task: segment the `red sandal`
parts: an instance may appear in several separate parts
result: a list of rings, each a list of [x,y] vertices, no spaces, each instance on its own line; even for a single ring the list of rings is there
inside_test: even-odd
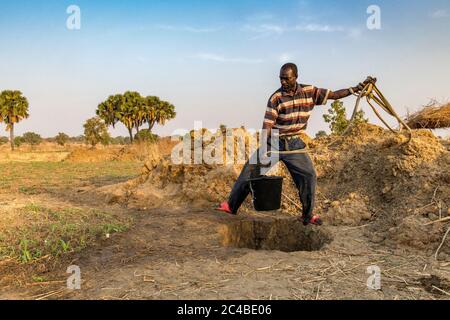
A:
[[[309,224],[316,225],[316,226],[320,226],[324,223],[323,222],[319,215],[315,215],[311,217],[302,217],[303,223],[305,226]]]
[[[228,203],[229,202],[224,202],[222,203],[214,210],[224,212],[229,214],[233,214],[233,212],[232,212]]]

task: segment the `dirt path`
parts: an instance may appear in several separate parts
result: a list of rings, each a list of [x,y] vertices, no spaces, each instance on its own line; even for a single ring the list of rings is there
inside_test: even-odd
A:
[[[351,228],[345,227],[304,227],[287,217],[278,217],[270,214],[232,217],[208,210],[202,211],[188,211],[174,209],[133,212],[126,212],[135,216],[135,226],[127,232],[114,235],[99,246],[86,250],[74,258],[70,263],[80,266],[82,281],[81,290],[69,290],[65,288],[66,267],[59,268],[52,278],[61,282],[38,285],[28,288],[15,288],[0,292],[0,298],[34,299],[38,298],[53,299],[440,299],[447,298],[444,293],[436,291],[433,286],[448,291],[447,282],[441,282],[450,271],[448,265],[436,263],[430,258],[419,254],[375,246],[369,243],[363,234],[364,227]],[[307,240],[315,243],[318,250],[290,252],[257,250],[224,246],[224,241],[229,244],[265,247],[287,245],[299,250],[295,245],[307,246]],[[367,286],[367,266],[376,265],[381,269],[381,290],[370,290]]]

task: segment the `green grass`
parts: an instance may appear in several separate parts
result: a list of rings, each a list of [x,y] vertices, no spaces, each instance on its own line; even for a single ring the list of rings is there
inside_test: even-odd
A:
[[[66,188],[75,187],[87,184],[98,186],[126,181],[138,175],[143,164],[136,162],[109,162],[87,163],[45,162],[30,162],[26,163],[16,162],[10,162],[8,163],[0,163],[0,192],[5,193],[15,192],[27,195],[34,195],[42,193],[55,191]]]
[[[56,210],[35,204],[22,207],[17,214],[17,218],[24,222],[18,227],[10,228],[4,232],[0,238],[0,258],[13,257],[23,263],[27,263],[48,255],[55,257],[59,257],[67,253],[78,252],[101,239],[105,239],[112,234],[126,231],[132,223],[132,219],[128,217],[121,217],[101,210],[90,208],[81,208],[73,207]]]
[[[128,229],[132,222],[131,218],[94,208],[61,205],[57,203],[32,203],[10,211],[3,212],[4,217],[0,216],[0,259],[12,257],[24,263],[28,263],[45,256],[59,257],[65,254],[79,251],[114,233],[122,232]],[[137,162],[108,162],[86,163],[44,162],[30,162],[26,163],[16,162],[6,163],[2,162],[0,166],[0,193],[9,196],[20,194],[26,197],[32,195],[49,194],[58,199],[63,199],[77,188],[83,186],[101,186],[126,181],[139,175],[141,164]],[[13,219],[14,224],[9,223],[7,217]]]

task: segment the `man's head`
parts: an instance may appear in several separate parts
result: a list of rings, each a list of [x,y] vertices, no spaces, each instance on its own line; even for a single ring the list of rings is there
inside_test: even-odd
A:
[[[283,90],[287,92],[291,92],[291,91],[295,90],[297,84],[298,74],[298,69],[296,65],[292,63],[288,63],[284,65],[283,65],[280,71],[280,80]]]

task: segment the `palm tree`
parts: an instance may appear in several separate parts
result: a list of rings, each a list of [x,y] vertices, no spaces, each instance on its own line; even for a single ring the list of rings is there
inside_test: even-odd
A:
[[[159,108],[157,109],[156,118],[157,123],[163,125],[168,121],[175,118],[176,117],[175,106],[168,102],[164,101],[162,101]]]
[[[160,99],[158,97],[154,96],[147,96],[144,100],[144,104],[146,109],[145,122],[147,122],[149,126],[149,131],[151,131],[157,120],[157,111],[161,103]]]
[[[157,96],[149,96],[145,98],[146,112],[145,120],[149,126],[149,131],[151,131],[156,123],[163,125],[169,120],[175,118],[176,114],[175,110],[175,106],[165,101],[160,100]]]
[[[124,104],[128,106],[130,108],[134,110],[133,113],[133,122],[137,132],[138,134],[140,128],[145,121],[146,108],[143,97],[137,92],[133,92],[127,91],[124,95]]]
[[[10,138],[11,150],[14,150],[14,125],[24,119],[29,117],[28,111],[29,105],[27,98],[22,95],[22,92],[15,90],[7,90],[0,93],[0,122],[4,122],[7,126],[6,130],[10,132]]]
[[[123,123],[124,125],[128,130],[130,138],[131,143],[133,143],[133,134],[132,129],[134,128],[135,124],[135,109],[132,105],[123,103],[121,106],[120,113],[119,111],[118,117],[119,121]]]
[[[135,111],[136,93],[128,92],[124,94],[118,94],[109,96],[107,100],[99,104],[97,108],[96,113],[107,125],[112,125],[114,128],[118,121],[119,122],[123,123],[128,130],[131,142],[133,141],[133,134],[132,130],[135,125]]]
[[[112,95],[105,101],[99,104],[96,113],[100,118],[104,120],[105,124],[114,126],[119,120],[120,109],[122,104],[123,96],[119,94],[116,95]]]

